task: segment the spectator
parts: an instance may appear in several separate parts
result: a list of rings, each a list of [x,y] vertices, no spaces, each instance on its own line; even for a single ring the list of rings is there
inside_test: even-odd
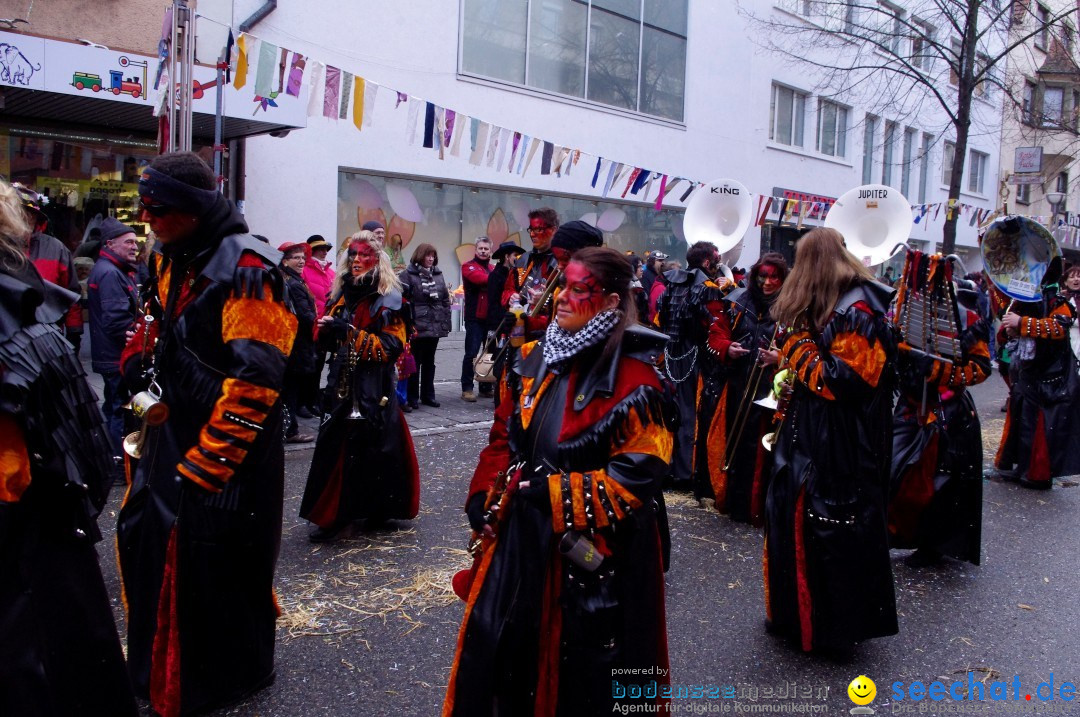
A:
[[[285,418],[285,442],[290,443],[308,443],[316,440],[314,435],[300,432],[297,419],[301,393],[310,382],[310,377],[315,371],[314,325],[317,317],[315,297],[301,276],[311,250],[307,243],[293,243],[287,242],[278,247],[283,255],[279,265],[285,277],[286,288],[297,320],[297,333],[286,367],[282,396],[283,404],[287,411]]]
[[[629,259],[633,269],[633,278],[630,285],[639,322],[644,323],[648,315],[648,297],[643,287],[641,279],[643,275],[644,267],[644,261],[639,257],[635,255],[629,255]]]
[[[368,231],[372,232],[381,248],[385,245],[386,230],[384,225],[377,221],[372,220],[365,222],[362,226],[362,231]]]
[[[42,209],[43,201],[42,197],[34,191],[20,184],[16,183],[11,185],[16,190],[22,203],[26,217],[31,226],[28,255],[42,278],[78,294],[80,289],[70,250],[59,239],[44,233],[49,221]],[[60,325],[78,356],[83,332],[82,311],[77,302],[72,304]]]
[[[489,311],[487,289],[492,267],[490,260],[492,245],[491,240],[484,235],[475,239],[475,257],[462,265],[462,276],[465,296],[464,310],[465,338],[465,348],[461,375],[462,399],[469,402],[476,402],[476,396],[473,392],[473,362],[483,342],[485,334],[485,323]],[[493,392],[493,386],[489,383],[481,383],[479,388],[481,396],[490,398]]]
[[[649,298],[649,307],[648,320],[651,325],[654,321],[657,311],[657,305],[667,286],[667,280],[664,275],[670,271],[681,268],[680,262],[673,260],[669,260],[662,263],[659,268],[661,269],[652,285]]]
[[[152,234],[139,242],[139,252],[135,266],[136,274],[136,280],[141,292],[147,285],[150,278],[149,261],[155,242]]]
[[[642,286],[647,296],[651,296],[653,285],[658,276],[662,273],[663,262],[667,260],[668,256],[664,253],[659,251],[655,251],[648,254],[646,258],[644,270],[641,279]]]
[[[311,253],[310,259],[305,263],[302,274],[303,279],[314,298],[316,319],[324,315],[326,303],[334,283],[335,273],[333,262],[326,257],[332,246],[320,235],[311,235],[307,240]],[[301,389],[297,414],[302,418],[309,418],[316,415],[321,415],[320,382],[326,358],[326,353],[316,348],[313,368],[306,378],[307,383]]]
[[[110,217],[104,220],[101,226],[102,247],[88,279],[88,303],[90,327],[92,369],[101,376],[104,384],[103,412],[113,449],[113,455],[120,455],[124,431],[122,408],[128,397],[120,372],[120,357],[126,343],[126,332],[134,326],[139,312],[139,297],[135,274],[135,264],[138,252],[138,241],[133,229]]]
[[[439,338],[447,336],[450,331],[450,296],[441,270],[438,266],[437,250],[431,244],[421,243],[414,251],[409,265],[400,276],[403,286],[403,294],[411,305],[416,333],[411,342],[411,349],[417,364],[417,373],[409,378],[407,393],[409,405],[416,410],[421,403],[433,407],[439,407],[439,402],[435,400],[434,385],[435,357]]]

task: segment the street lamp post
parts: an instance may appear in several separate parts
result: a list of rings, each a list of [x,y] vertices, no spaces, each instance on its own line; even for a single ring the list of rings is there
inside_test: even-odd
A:
[[[1058,191],[1045,192],[1045,197],[1051,206],[1052,213],[1051,226],[1055,225],[1057,217],[1060,212],[1060,207],[1065,199],[1065,193]]]

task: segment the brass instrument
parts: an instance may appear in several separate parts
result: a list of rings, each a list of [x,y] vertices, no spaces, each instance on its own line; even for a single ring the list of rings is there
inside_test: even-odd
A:
[[[359,400],[352,386],[353,378],[359,358],[359,354],[356,347],[356,342],[359,336],[360,330],[353,326],[347,315],[348,311],[345,306],[341,305],[335,309],[334,318],[342,318],[346,320],[348,327],[346,336],[347,356],[340,369],[338,380],[337,397],[342,400],[347,399],[352,393],[352,407],[347,419],[352,420],[362,420],[364,416],[360,408]]]
[[[161,399],[161,388],[153,377],[153,367],[150,371],[151,381],[147,389],[134,395],[125,407],[142,421],[140,429],[127,434],[122,441],[122,450],[129,456],[135,459],[140,459],[147,434],[148,427],[162,425],[169,417],[169,407]],[[149,345],[150,327],[156,319],[147,311],[143,316],[143,344],[142,351],[144,356]]]
[[[761,440],[762,445],[766,450],[771,452],[774,447],[785,422],[792,394],[797,378],[793,372],[789,372],[790,388],[782,392],[776,404],[776,412],[773,416],[777,423],[772,431],[764,435]],[[786,357],[782,356],[778,365],[778,372],[786,368],[787,361]],[[787,328],[783,329],[778,324],[774,333],[774,337]],[[809,307],[800,312],[800,316],[805,315]]]
[[[558,285],[563,273],[561,269],[556,269],[548,278],[545,287],[528,314],[528,318],[535,318],[539,316],[544,309]]]
[[[729,470],[731,463],[734,459],[738,444],[748,420],[754,400],[767,366],[757,356],[738,406],[736,414],[732,424],[731,438],[727,441],[723,466],[724,471]],[[775,342],[780,325],[776,323],[768,345],[768,351],[775,350]]]

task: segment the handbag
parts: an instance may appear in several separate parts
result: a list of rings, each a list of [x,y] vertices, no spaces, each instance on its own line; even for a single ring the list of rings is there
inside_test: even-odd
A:
[[[475,380],[480,383],[494,383],[498,380],[495,373],[496,351],[492,349],[492,336],[490,333],[482,345],[478,354],[473,360],[474,376]]]

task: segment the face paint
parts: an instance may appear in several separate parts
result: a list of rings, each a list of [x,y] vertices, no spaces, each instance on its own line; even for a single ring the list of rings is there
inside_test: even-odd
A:
[[[565,272],[566,268],[570,261],[571,257],[570,251],[561,247],[553,247],[552,252],[556,259],[559,270]]]
[[[547,224],[542,218],[537,217],[530,220],[528,231],[535,250],[542,252],[548,249],[555,228]]]
[[[606,298],[602,286],[583,264],[570,261],[565,272],[566,281],[565,288],[560,292],[556,307],[556,320],[559,326],[569,332],[573,333],[579,330],[603,308]]]
[[[378,264],[377,250],[369,244],[365,243],[361,243],[353,260],[351,267],[351,273],[355,276],[359,276],[365,274],[372,269]]]
[[[756,280],[765,295],[771,295],[775,293],[780,289],[782,282],[778,271],[773,266],[765,265],[759,268]]]

